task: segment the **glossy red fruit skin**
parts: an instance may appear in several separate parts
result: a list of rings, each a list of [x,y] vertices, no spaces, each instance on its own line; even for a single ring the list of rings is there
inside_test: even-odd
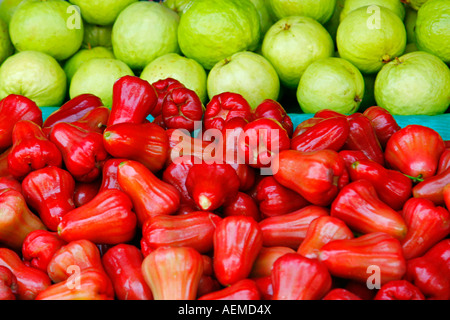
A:
[[[11,189],[6,189],[1,191],[0,192],[0,210],[1,214],[0,227],[0,242],[3,246],[14,250],[20,252],[24,241],[28,234],[36,230],[46,230],[46,227],[39,217],[32,212],[28,206],[21,192]]]
[[[437,243],[450,235],[450,215],[449,211],[442,207],[436,206],[429,200],[416,198],[412,198],[407,201],[403,209],[402,214],[408,227],[408,231],[405,237],[402,241],[404,255],[407,260],[421,256]]]
[[[259,224],[262,234],[264,247],[279,246],[289,247],[296,250],[304,239],[306,235],[309,226],[312,221],[320,217],[329,215],[329,211],[327,208],[318,206],[310,205],[293,212],[279,216],[270,217],[262,220]]]
[[[291,140],[291,149],[306,152],[317,151],[326,149],[330,149],[339,152],[344,145],[348,137],[350,128],[347,120],[342,117],[337,117],[333,118],[326,118],[309,128],[304,132],[295,136]]]
[[[22,182],[22,192],[27,203],[30,207],[36,210],[40,218],[47,228],[52,231],[56,231],[59,223],[64,215],[75,208],[75,205],[73,197],[75,188],[75,181],[69,172],[60,168],[51,166],[34,171],[28,174]]]
[[[256,221],[260,221],[261,217],[259,209],[257,204],[253,198],[249,195],[243,192],[239,191],[235,199],[229,203],[223,206],[223,216],[242,215],[252,217]]]
[[[168,92],[164,100],[162,108],[162,115],[165,126],[169,129],[184,129],[193,132],[196,128],[196,122],[201,122],[204,114],[204,106],[195,91],[187,88],[176,88]]]
[[[243,216],[230,216],[225,218],[217,225],[214,237],[214,254],[213,261],[214,273],[218,281],[223,285],[230,285],[248,277],[251,271],[254,262],[262,247],[262,233],[258,223],[249,217]]]
[[[438,167],[440,157],[445,150],[445,144],[442,138],[437,132],[430,128],[420,125],[408,125],[392,135],[387,144],[385,151],[385,156],[387,164],[393,169],[412,177],[417,177],[425,179],[429,178],[435,175]]]
[[[189,171],[194,165],[196,161],[195,157],[184,157],[181,161],[177,161],[173,162],[166,166],[163,172],[162,177],[163,181],[172,185],[179,191],[181,199],[181,203],[193,207],[195,206],[195,202],[190,195],[188,190],[186,186],[186,181]],[[202,161],[197,159],[200,163]]]
[[[13,130],[16,123],[21,120],[28,120],[33,122],[39,126],[42,126],[43,122],[42,112],[35,102],[24,96],[11,94],[1,100],[0,101],[0,152],[3,152],[7,149],[12,146],[13,142],[12,140]]]
[[[445,204],[448,210],[450,210],[450,184],[444,187],[444,191],[443,192]]]
[[[9,269],[17,279],[17,295],[16,293],[17,300],[34,300],[39,293],[44,290],[52,284],[51,280],[46,273],[38,269],[25,265],[18,253],[8,248],[0,248],[0,266],[3,266]]]
[[[134,245],[122,243],[112,247],[105,252],[102,257],[102,263],[106,272],[114,285],[115,298],[119,300],[153,300],[153,295],[143,276],[141,266],[144,258],[140,250]]]
[[[321,299],[324,300],[362,300],[360,297],[353,293],[343,288],[336,288],[331,290]]]
[[[195,249],[188,247],[160,247],[145,257],[142,263],[142,272],[145,280],[152,292],[155,300],[195,300],[197,297],[198,286],[203,273],[203,258]]]
[[[59,248],[53,255],[48,264],[46,272],[54,283],[65,281],[74,273],[87,269],[93,268],[104,273],[104,269],[102,264],[100,251],[96,244],[86,239],[81,239],[68,242]]]
[[[238,154],[241,161],[245,161],[246,164],[255,168],[267,168],[273,166],[277,156],[281,151],[290,149],[290,139],[288,133],[277,120],[269,118],[260,118],[250,122],[244,127],[244,131],[239,138],[238,145]]]
[[[450,168],[450,148],[447,147],[443,153],[441,155],[438,166],[437,174],[443,173],[445,171]]]
[[[346,117],[348,121],[350,130],[348,138],[343,148],[351,150],[357,150],[363,152],[369,159],[374,161],[382,165],[386,164],[385,161],[383,150],[377,136],[374,128],[370,119],[364,115],[360,113],[355,113]]]
[[[142,164],[136,161],[128,160],[118,165],[118,181],[120,186],[123,191],[131,200],[133,205],[133,209],[137,216],[138,226],[142,226],[149,217],[159,215],[167,215],[174,214],[178,209],[180,202],[180,194],[174,186],[161,180],[146,167]]]
[[[129,197],[123,192],[119,190],[106,190],[97,194],[95,198],[85,205],[77,208],[65,214],[62,218],[57,228],[59,236],[67,242],[83,239],[89,240],[98,244],[116,244],[130,241],[134,236],[136,232],[137,220],[136,214],[132,210],[133,206]]]
[[[405,280],[396,280],[389,282],[382,286],[377,293],[374,298],[374,300],[425,300],[425,298],[421,291],[415,286],[409,282]]]
[[[271,99],[265,99],[257,106],[253,112],[254,119],[267,118],[273,119],[279,122],[282,126],[287,132],[290,138],[293,134],[293,124],[292,120],[286,111],[278,101]]]
[[[354,150],[343,150],[339,151],[340,158],[342,158],[348,170],[350,167],[354,162],[359,161],[365,160],[370,160],[362,151]]]
[[[233,201],[238,193],[240,185],[240,182],[236,172],[231,165],[224,163],[212,163],[202,162],[191,167],[186,178],[186,187],[189,194],[199,208],[205,211],[212,211],[217,209],[223,205]]]
[[[29,172],[49,166],[62,167],[62,157],[61,153],[55,144],[47,139],[40,126],[33,122],[28,120],[21,120],[16,123],[14,127],[12,137],[13,145],[8,155],[8,169],[11,174],[18,179],[22,180]]]
[[[118,175],[118,166],[123,162],[129,160],[125,158],[111,158],[106,161],[103,166],[102,171],[102,178],[100,183],[99,190],[100,191],[111,189],[121,190],[117,175]]]
[[[342,189],[332,204],[330,215],[338,218],[345,222],[352,230],[365,234],[375,232],[383,232],[391,235],[397,239],[401,240],[406,236],[407,230],[407,226],[402,216],[396,211],[380,200],[371,182],[367,180],[358,180],[349,184]]]
[[[335,217],[324,215],[313,220],[309,225],[304,239],[298,247],[297,252],[298,253],[308,258],[317,258],[321,248],[326,244],[334,240],[350,239],[354,238],[354,234],[343,221]]]
[[[160,215],[151,217],[147,219],[142,229],[143,237],[150,248],[154,250],[163,246],[186,246],[191,247],[200,253],[209,253],[213,248],[213,240],[216,227],[223,218],[213,213],[201,211],[194,212],[182,215]]]
[[[258,203],[259,209],[263,218],[287,214],[305,207],[310,204],[301,195],[294,191],[283,186],[272,176],[264,176],[257,184],[256,188],[255,199]]]
[[[197,299],[199,300],[242,300],[260,300],[261,294],[254,280],[248,279],[243,279],[227,287],[222,289],[202,296]]]
[[[263,246],[260,251],[253,265],[252,270],[249,276],[250,278],[254,279],[266,277],[270,277],[274,262],[280,257],[287,253],[295,253],[295,250],[291,248],[282,246],[277,246],[265,247]]]
[[[38,300],[114,300],[114,290],[111,281],[105,272],[93,268],[89,268],[73,274],[67,280],[53,284],[38,294],[35,299]]]
[[[332,277],[323,263],[315,259],[310,259],[302,256],[296,253],[288,253],[275,260],[271,274],[273,286],[273,300],[316,300],[320,299],[330,290],[332,283]]]
[[[114,83],[113,90],[113,102],[111,108],[111,112],[107,124],[108,127],[115,124],[122,123],[142,123],[153,110],[157,103],[157,92],[149,82],[136,76],[123,76]]]
[[[4,266],[0,266],[0,301],[14,300],[18,299],[16,297],[18,288],[17,279],[13,273],[8,268]]]
[[[247,122],[251,121],[253,117],[251,107],[245,98],[241,94],[230,92],[226,92],[213,96],[206,106],[205,114],[203,119],[206,130],[211,129],[216,129],[221,131],[225,128],[227,123],[234,118],[239,118],[243,119]]]
[[[427,199],[431,201],[436,205],[441,206],[445,206],[444,191],[444,187],[450,183],[450,168],[446,169],[446,170],[420,182],[413,187],[412,192],[414,197],[417,198]]]
[[[362,114],[369,118],[375,131],[377,137],[382,147],[385,148],[388,141],[392,135],[396,132],[401,129],[394,117],[386,110],[378,106],[372,106],[365,110]]]
[[[169,139],[164,129],[157,125],[152,123],[118,123],[107,128],[103,134],[103,143],[106,150],[109,154],[116,158],[123,158],[138,161],[145,165],[150,171],[155,172],[161,170],[164,166],[167,160],[169,153]]]
[[[349,179],[348,172],[342,159],[337,152],[330,150],[324,150],[304,153],[296,150],[284,150],[279,153],[279,167],[273,176],[279,183],[303,196],[309,203],[320,206],[329,206],[343,186],[347,184]]]
[[[167,94],[172,90],[176,88],[182,88],[185,86],[177,80],[172,78],[164,78],[166,79],[161,79],[153,83],[152,84],[152,85],[155,89],[157,93],[158,98],[157,103],[151,114],[155,119],[157,118],[161,118],[162,120],[162,110],[163,102]]]
[[[100,133],[104,133],[103,132],[107,126],[108,121],[110,114],[109,108],[101,106],[103,107],[98,107],[88,112],[82,117],[78,121],[71,122],[72,124],[89,131],[89,130]]]
[[[102,170],[101,168],[102,164],[109,156],[104,146],[102,134],[95,132],[85,130],[68,123],[61,122],[54,125],[49,138],[58,148],[61,152],[66,170],[71,173],[75,180],[85,182],[93,181],[99,177]]]
[[[52,232],[47,230],[35,230],[37,231],[30,232],[24,240],[21,252],[23,261],[28,265],[35,268],[39,269],[46,273],[47,273],[47,267],[54,254],[63,246],[67,243],[58,236],[56,232]]]
[[[326,265],[330,273],[334,276],[357,281],[365,284],[374,271],[370,271],[370,266],[376,266],[379,274],[377,272],[377,279],[381,285],[393,280],[400,280],[405,275],[406,269],[406,261],[403,255],[403,250],[400,241],[385,233],[379,232],[366,234],[352,239],[331,241],[323,246],[319,253],[318,259]]]
[[[371,160],[361,160],[353,163],[348,169],[351,181],[364,180],[369,180],[377,192],[377,194],[381,200],[395,210],[401,210],[406,201],[411,198],[413,185],[412,180],[396,170],[390,170]]]
[[[10,177],[12,176],[10,172],[9,173],[8,162],[8,156],[12,148],[12,146],[11,146],[8,148],[0,154],[0,177]]]
[[[44,130],[53,127],[56,123],[63,122],[74,122],[79,120],[90,111],[103,106],[103,104],[100,98],[92,94],[82,94],[71,99],[65,103],[46,118],[43,124]]]
[[[411,259],[407,261],[406,273],[404,279],[410,282],[417,287],[424,295],[428,300],[446,300],[450,299],[450,239],[446,239],[441,241],[428,250],[423,256]]]
[[[19,181],[15,178],[11,176],[0,176],[0,192],[3,190],[8,189],[12,189],[22,193],[22,185],[20,181]]]
[[[90,201],[98,194],[100,188],[101,180],[97,179],[91,182],[78,182],[80,181],[75,182],[75,186],[73,198],[75,206],[75,207],[79,207],[86,204]]]

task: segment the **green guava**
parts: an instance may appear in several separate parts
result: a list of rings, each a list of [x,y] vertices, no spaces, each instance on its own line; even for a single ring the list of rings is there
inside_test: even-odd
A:
[[[362,7],[373,6],[381,6],[391,10],[394,13],[403,21],[405,17],[405,8],[403,4],[400,0],[345,0],[345,4],[340,16],[341,21],[347,16],[349,12]]]
[[[11,43],[8,31],[8,27],[6,23],[1,18],[0,21],[0,66],[6,58],[13,54],[14,50],[12,43]]]
[[[167,53],[179,53],[179,48],[177,38],[177,30],[179,22],[179,16],[172,10],[160,3],[148,1],[140,1],[130,5],[120,13],[113,27],[112,34],[112,40],[113,50],[116,57],[124,62],[134,70],[141,70],[154,59]]]
[[[270,62],[261,55],[248,51],[236,53],[229,57],[220,61],[213,67],[209,73],[207,81],[207,87],[208,95],[210,99],[216,95],[225,92],[233,92],[241,94],[249,103],[254,110],[263,100],[268,99],[278,100],[280,90],[280,83],[278,75]]]
[[[103,47],[108,48],[112,50],[112,42],[111,38],[112,30],[112,25],[108,26],[103,26],[84,23],[84,36],[82,46],[83,49],[87,49],[97,47]]]
[[[354,10],[348,14],[338,27],[336,42],[340,57],[352,62],[361,72],[369,74],[378,72],[384,64],[403,54],[406,46],[406,30],[402,20],[390,10],[384,7],[378,7],[374,8],[369,6]]]
[[[417,16],[417,11],[407,6],[404,22],[407,34],[407,42],[410,43],[415,43],[415,31]]]
[[[97,58],[108,58],[113,59],[115,58],[113,53],[111,50],[104,47],[95,47],[90,49],[83,49],[79,50],[76,54],[66,61],[63,68],[67,76],[68,82],[70,83],[75,73],[83,63],[92,59]]]
[[[4,20],[8,25],[10,21],[12,16],[16,10],[18,6],[23,0],[4,0],[0,1],[0,19]]]
[[[341,58],[331,57],[315,61],[307,67],[300,80],[297,92],[297,97],[300,107],[304,113],[315,113],[324,109],[330,109],[342,113],[351,114],[357,111],[364,96],[364,87],[365,89],[364,79],[360,71],[348,61]]]
[[[69,0],[72,4],[76,5],[80,8],[83,19],[88,23],[92,24],[103,25],[103,26],[112,25],[122,10],[131,4],[139,0]]]
[[[441,114],[446,111],[450,104],[450,69],[444,62],[434,55],[421,51],[416,51],[404,55],[385,65],[377,75],[375,83],[375,97],[378,105],[384,108],[395,115],[434,115]]]
[[[262,41],[263,37],[267,31],[273,24],[276,20],[277,19],[273,19],[265,0],[249,0],[253,3],[257,10],[260,18],[261,36],[261,40],[259,41]]]
[[[305,16],[291,16],[279,20],[268,30],[264,38],[262,46],[262,55],[271,62],[278,74],[281,82],[285,86],[292,89],[297,89],[300,78],[307,66],[314,61],[322,58],[334,56],[334,44],[330,35],[322,25],[313,19]]]
[[[16,94],[25,96],[32,100],[39,106],[60,106],[65,97],[67,86],[65,73],[57,61],[49,55],[38,51],[24,51],[15,54],[6,59],[0,68],[0,99],[2,99],[10,94]]]
[[[187,58],[176,53],[170,53],[155,59],[145,67],[140,76],[142,79],[146,80],[150,83],[153,83],[161,79],[172,78],[179,81],[188,88],[195,91],[204,104],[206,101],[207,96],[206,87],[206,83],[207,75],[205,70],[199,63],[192,59]]]
[[[450,63],[450,0],[432,0],[427,2],[418,10],[415,30],[416,42],[418,49],[424,51],[431,53],[437,56],[446,63]]]
[[[37,0],[25,0],[17,9],[12,17],[9,25],[9,29],[11,40],[15,48],[19,51],[39,51],[50,55],[58,60],[64,60],[73,55],[82,45],[84,29],[82,20],[79,12],[71,7],[70,3],[60,0],[49,0],[45,1]]]
[[[417,47],[416,43],[408,43],[405,48],[404,54],[416,51],[419,51]]]
[[[192,0],[163,0],[162,3],[169,8],[175,11],[180,16],[188,9],[192,3]]]
[[[70,97],[71,99],[81,94],[89,93],[95,95],[100,98],[105,106],[110,107],[112,106],[113,85],[120,78],[127,75],[134,75],[133,71],[123,62],[117,59],[103,58],[95,58],[83,63],[73,76],[70,86]]]
[[[185,56],[193,59],[200,63],[205,69],[209,70],[219,61],[228,57],[237,52],[248,50],[252,51],[256,49],[260,42],[260,35],[261,31],[259,14],[256,8],[250,0],[197,0],[192,3],[190,8],[181,16],[178,31],[178,39],[181,51]]]
[[[278,19],[284,18],[290,16],[305,16],[310,17],[322,24],[326,23],[332,16],[334,12],[336,4],[336,0],[269,0],[272,9],[274,13]]]

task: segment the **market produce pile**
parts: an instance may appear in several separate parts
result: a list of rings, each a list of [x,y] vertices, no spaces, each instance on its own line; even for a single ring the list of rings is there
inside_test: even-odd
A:
[[[0,5],[0,300],[437,300],[450,300],[450,143],[435,130],[420,123],[400,127],[395,115],[444,115],[450,105],[449,0],[401,1],[364,0],[311,1],[255,0],[112,1],[4,0]],[[299,124],[292,121],[292,98],[297,111],[311,115]],[[45,107],[53,107],[51,115],[44,114]]]

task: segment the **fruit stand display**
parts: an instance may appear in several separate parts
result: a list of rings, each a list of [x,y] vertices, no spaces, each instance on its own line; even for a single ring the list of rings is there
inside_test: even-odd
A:
[[[176,0],[154,1],[122,0],[0,0],[0,300],[207,300],[264,301],[287,300],[450,300],[450,0]],[[186,305],[171,311],[180,314],[196,313]]]

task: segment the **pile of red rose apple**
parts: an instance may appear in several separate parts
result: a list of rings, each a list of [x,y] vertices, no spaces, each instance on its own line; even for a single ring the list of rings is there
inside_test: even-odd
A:
[[[277,101],[265,100],[254,110],[240,95],[227,92],[215,96],[204,106],[194,92],[174,79],[164,79],[151,84],[132,75],[118,80],[114,86],[114,101],[111,109],[104,107],[98,97],[88,94],[71,99],[44,120],[41,109],[24,96],[11,95],[0,101],[0,299],[43,300],[47,299],[188,300],[196,299],[271,300],[345,300],[390,299],[397,300],[450,299],[450,146],[435,130],[421,125],[399,126],[392,115],[377,106],[348,116],[329,110],[320,111],[294,128],[291,118]],[[262,174],[269,166],[270,160],[272,174]],[[222,157],[230,152],[240,158]],[[230,137],[237,137],[236,143],[230,143]]]

